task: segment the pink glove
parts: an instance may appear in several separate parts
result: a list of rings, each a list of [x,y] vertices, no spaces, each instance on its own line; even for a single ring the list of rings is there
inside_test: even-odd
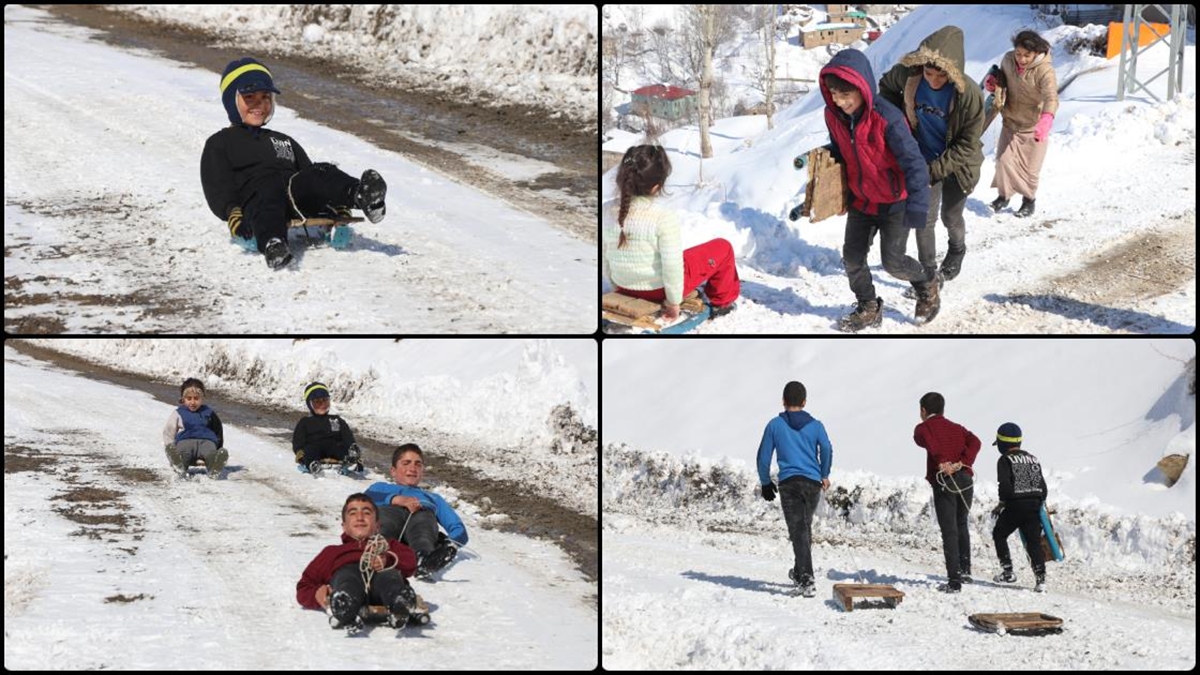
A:
[[[1041,114],[1039,121],[1035,127],[1034,134],[1035,142],[1041,142],[1045,140],[1049,133],[1053,119],[1053,114],[1045,112]]]
[[[995,92],[997,82],[995,76],[989,74],[984,81],[984,88],[989,92]]]

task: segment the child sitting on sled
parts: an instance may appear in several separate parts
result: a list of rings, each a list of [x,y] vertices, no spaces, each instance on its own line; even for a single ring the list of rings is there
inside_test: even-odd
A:
[[[373,539],[378,532],[378,520],[375,506],[365,494],[357,493],[348,497],[342,510],[343,530],[340,544],[325,547],[306,567],[296,587],[296,599],[306,609],[322,609],[330,613],[330,627],[354,629],[362,625],[361,612],[367,603],[382,605],[389,610],[388,622],[393,627],[405,627],[413,613],[419,611],[417,595],[405,577],[411,577],[417,566],[416,557],[409,547],[395,540]]]
[[[322,459],[335,459],[342,463],[343,472],[352,471],[361,473],[363,469],[360,457],[360,450],[348,423],[338,415],[330,414],[330,393],[327,387],[319,382],[313,382],[305,388],[304,398],[311,415],[299,421],[293,434],[293,449],[299,472],[319,474],[322,468]]]
[[[223,427],[215,411],[204,404],[204,384],[196,378],[187,378],[181,386],[180,405],[171,413],[163,430],[163,438],[168,459],[175,471],[186,476],[189,467],[203,459],[209,477],[215,479],[220,475],[228,459],[228,453],[223,444]]]
[[[264,127],[274,114],[274,95],[279,93],[267,68],[252,58],[242,58],[227,64],[219,84],[222,100],[231,125],[208,138],[201,159],[201,177],[205,197],[212,212],[227,223],[231,236],[255,241],[271,269],[281,269],[293,260],[287,244],[288,223],[292,218],[327,217],[347,217],[351,207],[362,210],[370,222],[378,223],[385,215],[386,184],[376,171],[368,168],[358,180],[329,163],[313,163],[299,143],[288,135]]]

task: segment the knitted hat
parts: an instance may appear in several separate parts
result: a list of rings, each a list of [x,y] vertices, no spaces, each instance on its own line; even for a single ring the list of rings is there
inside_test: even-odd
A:
[[[1001,451],[1007,450],[1008,448],[1020,446],[1022,441],[1022,432],[1019,426],[1014,423],[1009,422],[1001,425],[997,430],[996,439],[992,445],[996,446],[998,445]]]
[[[330,398],[330,394],[328,388],[323,384],[319,382],[312,382],[305,389],[304,399],[310,412],[314,412],[312,405],[313,399],[326,398]]]
[[[231,122],[236,125],[242,123],[241,115],[237,112],[236,95],[262,91],[269,91],[277,94],[281,93],[275,86],[270,72],[266,67],[251,57],[246,57],[230,62],[225,68],[220,83],[220,90],[222,101]]]
[[[198,394],[202,397],[204,396],[205,390],[203,383],[199,380],[195,378],[187,378],[180,387],[180,402],[182,403],[183,397],[190,393],[194,393]]]

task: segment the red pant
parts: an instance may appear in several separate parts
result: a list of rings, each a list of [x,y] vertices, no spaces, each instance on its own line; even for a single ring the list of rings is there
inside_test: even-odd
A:
[[[684,296],[703,284],[705,294],[714,307],[722,307],[735,301],[740,294],[740,283],[735,264],[735,256],[731,245],[726,239],[715,239],[685,250],[683,254],[684,276],[683,292]],[[648,300],[661,302],[666,298],[663,288],[646,291],[631,290],[618,287],[617,291],[623,294]]]

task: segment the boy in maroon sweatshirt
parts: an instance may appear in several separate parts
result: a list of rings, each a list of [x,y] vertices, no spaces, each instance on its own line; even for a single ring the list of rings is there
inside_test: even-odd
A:
[[[926,477],[934,492],[934,507],[942,538],[948,581],[938,586],[938,590],[944,592],[960,592],[962,582],[971,583],[970,546],[968,520],[973,494],[973,471],[971,467],[982,443],[972,432],[944,417],[944,397],[938,392],[929,392],[920,399],[920,415],[922,422],[914,428],[914,443],[927,450]]]
[[[342,510],[343,524],[342,544],[326,547],[309,563],[297,585],[297,600],[304,608],[326,610],[331,614],[330,625],[334,628],[362,626],[361,611],[368,601],[388,607],[390,611],[389,624],[395,627],[404,627],[417,604],[416,593],[406,579],[414,574],[417,566],[416,555],[411,548],[395,540],[386,540],[387,551],[370,559],[371,574],[369,587],[365,584],[360,565],[369,542],[378,532],[377,508],[366,494],[358,493],[348,497]]]

